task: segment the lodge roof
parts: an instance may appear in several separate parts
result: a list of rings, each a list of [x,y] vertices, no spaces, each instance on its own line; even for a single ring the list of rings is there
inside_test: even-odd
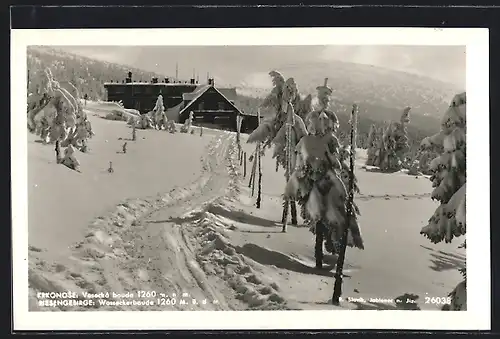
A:
[[[190,101],[184,108],[180,110],[179,115],[188,110],[194,102],[204,94],[208,89],[212,88],[222,96],[239,114],[243,114],[245,115],[236,105],[235,107],[234,101],[229,99],[221,90],[212,85],[203,85],[198,88],[193,92],[188,94],[193,94]],[[231,95],[232,91],[227,91],[228,94]],[[225,89],[228,90],[232,90],[230,87],[229,89]],[[236,91],[234,88],[234,93],[236,93]]]

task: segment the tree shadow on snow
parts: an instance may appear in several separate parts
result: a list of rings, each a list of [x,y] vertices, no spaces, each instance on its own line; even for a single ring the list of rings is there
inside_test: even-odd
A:
[[[284,233],[280,230],[261,231],[245,230],[239,230],[239,232],[244,233],[261,234],[287,234],[285,233]]]
[[[356,310],[421,310],[416,301],[416,300],[420,299],[418,295],[406,293],[401,296],[394,298],[395,303],[372,302],[366,301],[368,302],[350,302],[356,306]]]
[[[464,268],[466,265],[466,257],[463,255],[444,251],[440,250],[435,250],[429,247],[421,245],[421,247],[431,251],[430,256],[432,257],[430,260],[432,265],[428,266],[433,270],[439,272],[447,270],[451,270]]]
[[[265,227],[274,227],[281,226],[276,222],[265,219],[252,215],[246,213],[242,211],[235,211],[233,210],[229,211],[222,208],[218,206],[210,206],[207,211],[213,214],[219,215],[226,218],[243,223]]]
[[[329,265],[320,270],[306,265],[282,253],[270,250],[251,243],[246,244],[235,248],[237,252],[263,265],[273,265],[279,268],[305,274],[311,274],[330,277],[334,277],[334,273],[330,271],[336,266],[334,265]]]
[[[361,167],[367,172],[377,173],[386,174],[391,174],[401,171],[399,170],[394,170],[396,169],[388,170],[381,170],[381,169],[377,167],[371,168],[366,168]]]
[[[184,217],[172,217],[168,219],[160,220],[147,220],[146,223],[170,223],[181,224],[185,223],[198,221],[203,214],[203,212],[196,212]]]

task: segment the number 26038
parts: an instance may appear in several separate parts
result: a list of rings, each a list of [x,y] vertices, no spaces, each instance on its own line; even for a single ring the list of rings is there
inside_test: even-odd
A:
[[[425,297],[425,304],[436,304],[440,305],[451,304],[451,297]]]

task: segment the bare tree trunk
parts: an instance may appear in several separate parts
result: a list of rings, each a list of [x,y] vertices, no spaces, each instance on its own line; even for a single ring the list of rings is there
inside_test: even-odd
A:
[[[351,125],[350,146],[350,155],[349,178],[348,194],[346,204],[346,216],[345,218],[337,262],[335,277],[334,289],[332,299],[332,304],[337,305],[339,304],[341,293],[342,295],[343,273],[343,269],[346,252],[349,228],[351,224],[351,218],[355,218],[355,213],[353,209],[354,191],[354,169],[355,157],[356,141],[357,119],[358,108],[357,105],[353,105],[350,124]]]
[[[285,198],[284,202],[283,200],[283,207],[282,222],[283,226],[282,227],[282,232],[284,233],[286,232],[288,219],[289,205],[288,199]]]
[[[262,145],[260,141],[257,145],[257,150],[258,172],[259,176],[258,181],[258,189],[256,207],[260,209],[261,205],[262,185],[262,177],[263,173],[262,172],[261,159]],[[258,108],[258,113],[257,111],[258,117],[258,124],[260,127],[260,116],[261,118],[260,112],[260,108]]]
[[[250,176],[248,187],[251,188],[252,186],[253,179],[255,175],[256,169],[256,163],[257,162],[253,161]]]
[[[258,186],[257,199],[256,206],[257,208],[261,208],[261,202],[262,196],[261,198],[262,192],[262,175],[261,156],[261,147],[259,142],[258,151]]]
[[[60,139],[56,140],[55,144],[56,162],[58,164],[60,164],[62,161],[61,154],[60,143]]]
[[[299,225],[298,224],[297,215],[297,208],[296,201],[294,200],[290,200],[290,206],[291,220],[291,224],[295,226]]]
[[[323,222],[319,221],[316,223],[315,238],[315,252],[316,268],[320,269],[322,268],[323,260],[323,253],[324,231],[324,227]]]
[[[259,148],[257,144],[256,149],[253,164],[252,172],[251,185],[252,192],[251,193],[253,197],[255,193],[255,186],[257,174],[256,172],[257,170],[258,156]]]
[[[253,175],[252,182],[252,188],[251,186],[252,191],[252,193],[251,191],[252,197],[253,197],[255,193],[255,187],[257,174],[256,171],[255,171]],[[257,159],[256,160],[257,162]],[[255,167],[256,169],[256,166]]]

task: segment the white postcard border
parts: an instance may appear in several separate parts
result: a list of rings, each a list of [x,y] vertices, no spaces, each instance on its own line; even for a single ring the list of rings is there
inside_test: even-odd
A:
[[[75,330],[234,329],[366,329],[485,330],[491,327],[490,306],[491,302],[490,269],[489,120],[489,35],[487,29],[479,28],[247,28],[235,29],[105,29],[11,30],[11,149],[13,269],[14,317],[14,330]],[[468,120],[467,195],[467,218],[470,226],[467,236],[468,310],[463,312],[409,311],[264,311],[126,312],[28,312],[28,259],[27,197],[26,78],[26,49],[27,45],[122,45],[176,45],[180,46],[201,45],[460,45],[466,45],[467,111],[473,113]]]

